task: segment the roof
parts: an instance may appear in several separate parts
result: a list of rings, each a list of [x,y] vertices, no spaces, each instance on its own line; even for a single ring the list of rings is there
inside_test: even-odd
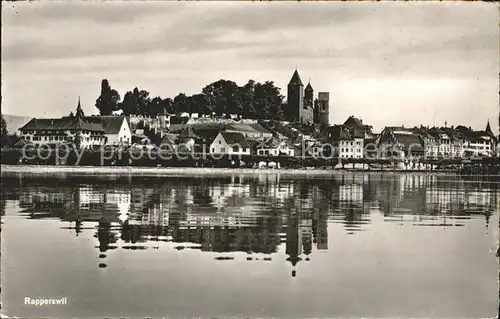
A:
[[[364,127],[364,123],[363,125],[362,120],[357,118],[353,116],[351,116],[345,121],[344,125],[352,126],[353,125],[360,127]]]
[[[298,73],[297,68],[294,72],[292,77],[288,85],[298,85],[303,86],[303,84]]]
[[[102,125],[102,127],[104,130],[106,134],[115,134],[119,133],[120,130],[123,122],[126,118],[125,116],[91,116],[83,118],[87,121],[93,123]]]
[[[250,147],[250,145],[246,139],[243,134],[234,132],[220,132],[220,133],[228,145],[232,146],[233,145],[237,144],[241,147]]]
[[[313,91],[313,89],[310,83],[311,82],[309,82],[306,87],[305,90],[306,91]]]
[[[34,118],[19,129],[22,130],[35,130],[33,131],[42,130],[50,131],[59,130],[85,130],[97,132],[104,132],[102,125],[94,123],[89,122],[81,118],[75,117],[63,117],[56,119],[38,119]]]
[[[492,134],[492,132],[489,121],[488,119],[487,125],[485,131]]]
[[[176,134],[168,133],[164,135],[160,143],[160,145],[163,144],[171,145],[175,145],[178,138],[178,135]]]
[[[265,148],[269,148],[273,149],[279,147],[280,145],[280,143],[276,138],[272,137],[264,141],[263,145]]]
[[[354,138],[351,134],[348,129],[340,125],[336,125],[330,128],[330,138],[334,140],[334,141],[345,140],[351,140]]]
[[[398,143],[403,145],[403,149],[409,149],[410,146],[412,146],[412,150],[422,150],[422,140],[418,135],[400,134],[394,133],[396,134],[392,134],[397,142]]]
[[[244,132],[251,133],[255,133],[270,134],[270,132],[264,128],[261,124],[257,123],[242,123],[240,124],[229,124],[226,128],[226,130],[231,130]]]

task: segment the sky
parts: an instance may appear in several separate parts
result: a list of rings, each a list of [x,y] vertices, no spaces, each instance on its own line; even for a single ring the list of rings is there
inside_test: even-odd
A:
[[[352,114],[379,130],[385,126],[406,125],[464,125],[483,130],[489,119],[494,130],[498,130],[499,94],[499,5],[495,3],[433,2],[429,3],[353,2],[240,2],[70,1],[2,2],[2,113],[38,117],[61,117],[75,110],[79,95],[86,114],[98,113],[94,103],[100,93],[101,80],[106,79],[122,96],[135,87],[149,91],[152,96],[173,97],[179,93],[198,94],[204,86],[220,79],[232,80],[241,85],[252,79],[258,81],[273,81],[285,96],[288,82],[297,66],[303,82],[311,82],[316,94],[320,91],[330,92],[330,123],[341,124]]]

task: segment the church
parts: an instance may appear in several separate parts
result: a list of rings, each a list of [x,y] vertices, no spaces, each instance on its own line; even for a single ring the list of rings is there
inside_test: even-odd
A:
[[[304,90],[304,86],[297,69],[296,69],[288,85],[287,92],[287,102],[284,106],[284,112],[286,120],[290,122],[299,122],[305,124],[320,124],[324,126],[329,126],[329,92],[319,92],[318,97],[314,99],[314,91],[310,82],[307,85]]]

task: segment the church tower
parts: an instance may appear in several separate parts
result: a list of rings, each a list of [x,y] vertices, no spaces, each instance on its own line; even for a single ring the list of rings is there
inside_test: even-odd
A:
[[[305,89],[304,100],[304,107],[306,107],[313,108],[314,92],[314,91],[310,83],[311,82],[309,82]]]
[[[75,116],[80,118],[84,118],[85,116],[85,115],[81,106],[80,100],[80,96],[78,99],[78,102]]]
[[[304,107],[304,87],[299,75],[297,69],[296,69],[288,85],[287,96],[287,110],[286,114],[287,120],[293,122],[300,121],[300,116]]]
[[[315,106],[315,123],[318,123],[324,126],[329,126],[329,92],[319,92],[317,102]]]

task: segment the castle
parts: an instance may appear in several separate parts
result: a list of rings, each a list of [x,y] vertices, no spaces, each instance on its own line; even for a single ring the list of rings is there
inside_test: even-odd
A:
[[[286,120],[292,122],[300,122],[304,124],[320,124],[325,126],[329,126],[329,92],[319,92],[317,99],[314,99],[314,91],[309,81],[305,89],[297,70],[296,69],[288,85],[287,96],[287,103],[284,112]]]

